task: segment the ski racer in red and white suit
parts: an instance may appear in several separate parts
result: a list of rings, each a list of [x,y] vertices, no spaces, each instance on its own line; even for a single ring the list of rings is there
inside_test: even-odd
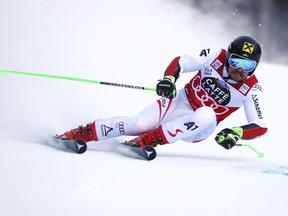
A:
[[[265,114],[262,88],[254,74],[255,70],[260,58],[255,61],[249,63],[250,59],[246,58],[251,50],[241,56],[234,59],[233,54],[223,49],[218,49],[205,49],[194,54],[185,55],[177,57],[171,62],[164,73],[164,78],[157,84],[157,94],[163,97],[146,108],[136,116],[130,117],[115,117],[108,119],[99,119],[89,124],[85,127],[80,127],[67,132],[62,135],[71,139],[81,138],[87,141],[97,141],[124,135],[138,136],[128,142],[134,146],[139,146],[165,144],[170,144],[180,140],[191,142],[198,142],[210,136],[215,130],[217,125],[232,113],[244,105],[247,121],[246,125],[223,129],[216,136],[216,142],[228,150],[233,147],[239,139],[252,139],[260,136],[266,133],[267,129],[265,125]],[[191,81],[185,85],[185,87],[177,91],[174,84],[181,74],[197,71]],[[252,46],[252,50],[257,48],[254,39],[242,37],[243,44],[239,45],[244,51],[245,43]]]

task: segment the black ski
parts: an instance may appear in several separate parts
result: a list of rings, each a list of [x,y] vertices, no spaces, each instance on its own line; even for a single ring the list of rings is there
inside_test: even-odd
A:
[[[71,140],[60,139],[56,137],[53,137],[53,143],[49,143],[54,147],[59,148],[65,150],[71,151],[80,154],[84,153],[87,149],[87,145],[85,141],[81,139]],[[122,143],[124,147],[128,150],[126,154],[130,156],[135,156],[149,161],[155,159],[157,153],[153,146],[138,147],[135,147],[131,146],[126,143]],[[129,154],[129,152],[131,152],[135,154],[133,155]]]
[[[53,141],[54,141],[56,145],[60,145],[55,147],[64,148],[67,150],[72,151],[76,153],[80,154],[84,153],[87,149],[87,145],[85,141],[81,139],[71,140],[60,139],[56,137],[54,137]]]
[[[122,143],[124,146],[133,152],[137,154],[136,155],[143,159],[148,160],[148,161],[152,160],[156,158],[157,154],[156,149],[155,151],[154,147],[150,146],[140,147],[135,147],[131,146],[124,142],[125,143]]]

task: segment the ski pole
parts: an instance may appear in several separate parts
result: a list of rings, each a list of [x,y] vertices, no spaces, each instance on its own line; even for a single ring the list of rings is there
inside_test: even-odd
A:
[[[248,144],[236,144],[236,146],[242,146],[247,147],[256,153],[259,157],[260,158],[264,158],[265,154],[262,152],[257,151],[254,147]]]
[[[0,73],[6,73],[22,75],[33,76],[48,78],[60,79],[67,80],[77,81],[82,82],[98,84],[107,85],[117,87],[129,88],[134,89],[145,90],[152,91],[156,91],[156,89],[147,87],[139,86],[124,84],[115,83],[100,81],[87,79],[72,77],[67,76],[63,76],[48,74],[44,74],[28,72],[14,71],[10,70],[0,69]]]

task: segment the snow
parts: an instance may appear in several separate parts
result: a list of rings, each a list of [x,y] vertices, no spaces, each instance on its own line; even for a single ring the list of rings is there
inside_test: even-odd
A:
[[[122,115],[135,115],[159,97],[153,92],[113,87],[78,82],[10,74],[0,74],[0,141],[1,145],[0,158],[0,215],[7,216],[23,215],[27,216],[90,215],[208,215],[235,216],[251,215],[256,216],[287,215],[286,211],[288,184],[287,146],[283,138],[286,131],[284,125],[287,120],[284,97],[287,88],[287,66],[261,62],[256,72],[265,92],[269,131],[266,136],[246,142],[265,154],[265,158],[258,158],[257,154],[245,147],[235,147],[228,151],[216,144],[214,140],[215,134],[201,143],[193,144],[178,141],[176,144],[157,147],[158,157],[152,161],[145,161],[128,157],[120,153],[118,143],[127,137],[97,143],[91,142],[85,154],[79,155],[59,150],[47,145],[50,136],[92,121],[96,119]],[[0,44],[0,67],[6,69],[71,76],[104,81],[154,87],[172,58],[195,49],[217,45],[225,47],[234,36],[224,34],[219,21],[212,22],[210,28],[200,28],[210,18],[170,1],[129,0],[108,2],[87,0],[77,1],[54,0],[48,1],[30,0],[22,1],[12,0],[1,3],[0,14],[1,37]],[[245,124],[244,110],[239,110],[220,125],[215,133],[223,128]],[[177,83],[178,89],[190,78],[191,74],[184,74]]]

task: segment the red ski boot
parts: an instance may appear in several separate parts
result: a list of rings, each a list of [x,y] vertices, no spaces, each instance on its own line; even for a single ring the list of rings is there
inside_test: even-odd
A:
[[[147,146],[149,145],[154,147],[160,144],[160,145],[167,144],[168,142],[165,137],[162,130],[162,128],[161,126],[156,129],[149,131],[145,132],[137,137],[129,141],[126,141],[127,144],[132,146],[135,147],[142,147]]]
[[[95,126],[95,122],[87,124],[84,128],[83,126],[79,126],[79,127],[66,132],[64,134],[60,135],[56,135],[56,137],[60,139],[71,140],[78,139],[82,139],[87,142],[92,141],[96,141],[98,140],[96,134]]]

